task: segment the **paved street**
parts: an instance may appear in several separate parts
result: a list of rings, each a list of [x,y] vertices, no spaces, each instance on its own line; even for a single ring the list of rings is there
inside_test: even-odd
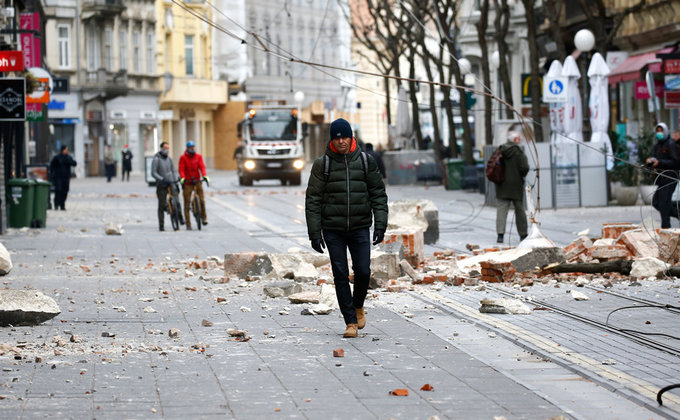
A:
[[[167,220],[165,233],[157,231],[155,191],[135,176],[129,184],[97,178],[73,180],[66,211],[49,211],[46,229],[12,229],[0,239],[13,256],[14,270],[2,280],[7,288],[37,288],[57,301],[63,313],[38,327],[0,328],[0,341],[15,348],[0,355],[0,418],[326,418],[483,419],[547,419],[557,416],[584,419],[655,419],[680,417],[680,391],[668,391],[660,408],[653,398],[660,387],[680,381],[679,355],[610,332],[555,311],[536,310],[530,315],[479,314],[479,299],[519,293],[601,321],[615,308],[633,304],[625,298],[598,292],[596,283],[579,290],[592,296],[589,302],[576,302],[567,295],[573,284],[537,285],[525,291],[502,287],[417,286],[410,292],[370,291],[367,303],[368,324],[358,339],[343,339],[344,324],[337,309],[329,315],[301,316],[302,307],[282,298],[268,298],[261,292],[265,282],[223,281],[220,269],[192,267],[190,263],[223,258],[225,253],[248,251],[285,252],[296,249],[310,252],[304,217],[304,187],[282,187],[276,182],[261,182],[250,188],[238,187],[235,172],[214,172],[207,193],[209,224],[201,231],[172,231]],[[467,242],[489,247],[495,240],[495,209],[484,207],[481,193],[446,191],[440,186],[387,187],[390,200],[419,198],[433,200],[440,210],[440,242],[426,247],[426,254],[445,248],[464,254]],[[542,231],[561,246],[576,238],[574,233],[589,228],[592,236],[598,236],[602,222],[637,222],[658,215],[649,206],[548,210],[541,213]],[[609,321],[622,327],[680,336],[676,312],[648,309],[615,313]],[[615,284],[614,292],[678,306],[680,281],[669,279],[660,281],[641,281],[639,286]],[[125,232],[120,236],[105,236],[105,222],[121,223]],[[227,329],[244,329],[249,340],[229,336]],[[676,338],[657,338],[671,349],[680,347]],[[408,389],[409,396],[389,395],[394,389]],[[332,357],[337,348],[344,348],[344,358]],[[420,390],[426,383],[434,388],[430,391]]]

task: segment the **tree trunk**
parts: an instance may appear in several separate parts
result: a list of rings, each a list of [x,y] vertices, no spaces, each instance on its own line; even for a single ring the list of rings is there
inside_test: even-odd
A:
[[[428,84],[429,88],[429,102],[432,119],[433,129],[434,133],[433,146],[436,162],[440,164],[441,160],[440,152],[442,144],[436,103],[435,94],[435,86],[432,84]],[[430,66],[430,61],[426,52],[423,58],[424,64],[429,82],[434,80]]]
[[[488,22],[489,0],[482,0],[480,19],[476,23],[479,45],[481,52],[482,76],[485,92],[490,93],[490,79],[489,60],[488,47],[486,39],[486,35],[488,26]],[[484,116],[485,144],[493,144],[492,119],[492,97],[484,95]]]
[[[507,60],[509,49],[505,40],[508,33],[510,15],[510,11],[507,0],[501,0],[500,5],[498,0],[495,0],[496,12],[497,13],[495,23],[497,40],[499,55],[499,66],[498,70],[504,94],[504,100],[512,106],[514,105],[512,91],[512,87],[509,74],[509,65]],[[503,104],[499,104],[504,110],[507,119],[513,119],[514,115],[513,110],[509,107]]]
[[[390,78],[386,77],[384,79],[384,86],[386,98],[386,110],[387,126],[391,125],[392,118],[391,115],[391,105],[390,82]]]
[[[412,124],[417,143],[417,148],[422,150],[423,142],[423,138],[419,118],[419,111],[417,95],[416,93],[417,89],[416,84],[413,80],[415,79],[415,66],[414,64],[416,52],[415,47],[409,49],[409,63],[410,67],[409,72],[409,92],[412,108]]]
[[[536,0],[522,0],[525,7],[527,26],[527,39],[529,46],[531,75],[532,105],[532,114],[534,137],[535,142],[543,142],[543,136],[541,106],[541,93],[539,79],[540,75],[538,59],[539,61],[538,53],[534,7]]]
[[[600,273],[617,272],[626,275],[630,274],[633,261],[631,260],[614,260],[610,261],[596,263],[594,262],[578,263],[562,263],[549,265],[541,269],[541,274],[564,273]]]

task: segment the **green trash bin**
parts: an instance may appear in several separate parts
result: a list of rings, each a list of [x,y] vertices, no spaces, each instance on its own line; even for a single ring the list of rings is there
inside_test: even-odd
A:
[[[9,226],[15,228],[30,227],[33,216],[34,190],[34,181],[27,179],[14,178],[7,181],[7,195],[9,206]]]
[[[35,182],[34,190],[33,213],[31,224],[31,227],[41,228],[46,226],[47,209],[49,204],[49,195],[51,184],[50,182],[38,179],[33,182]]]
[[[463,169],[464,161],[459,158],[447,159],[447,176],[448,180],[446,190],[461,190],[461,183],[463,176]]]

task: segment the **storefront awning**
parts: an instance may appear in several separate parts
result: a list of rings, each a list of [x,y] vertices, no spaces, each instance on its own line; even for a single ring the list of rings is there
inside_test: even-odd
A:
[[[640,72],[643,67],[649,64],[649,70],[653,72],[662,72],[662,61],[656,57],[657,54],[670,53],[673,49],[673,47],[663,49],[659,50],[632,56],[629,57],[609,74],[609,84],[615,84],[622,82],[642,79]]]

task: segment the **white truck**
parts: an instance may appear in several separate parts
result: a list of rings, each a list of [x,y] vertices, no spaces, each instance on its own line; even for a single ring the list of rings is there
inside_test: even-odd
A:
[[[268,106],[251,106],[238,126],[238,134],[241,139],[240,149],[235,152],[238,163],[238,170],[239,184],[243,186],[251,186],[254,180],[271,179],[279,179],[283,185],[301,185],[301,171],[304,167],[303,146],[302,140],[304,136],[303,129],[307,125],[301,123],[297,115],[297,108],[293,106],[278,105]]]

